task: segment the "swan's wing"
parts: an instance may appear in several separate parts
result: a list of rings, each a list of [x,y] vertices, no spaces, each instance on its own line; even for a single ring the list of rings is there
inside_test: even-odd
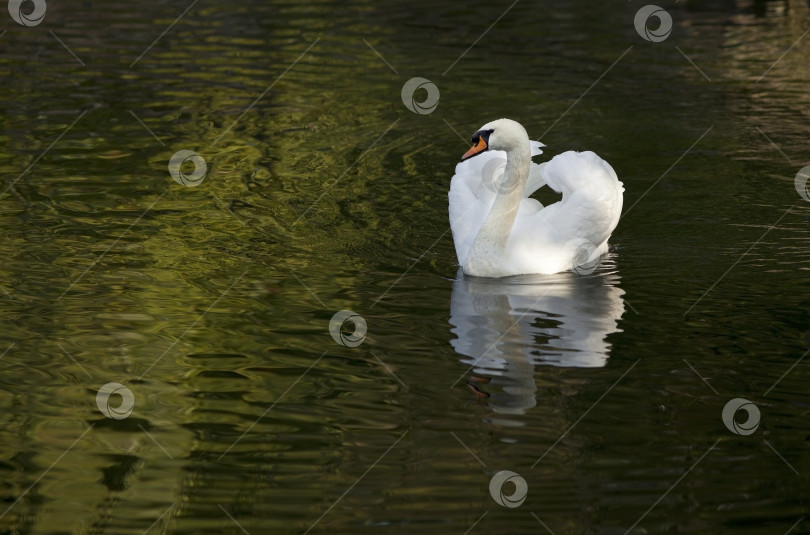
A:
[[[475,157],[458,163],[452,179],[448,196],[449,200],[449,211],[450,223],[459,263],[463,263],[472,244],[473,239],[480,229],[496,198],[496,189],[486,184],[484,179],[485,175],[491,177],[506,162],[506,154],[502,151],[487,151]]]
[[[541,168],[542,177],[551,188],[562,193],[562,199],[535,213],[519,211],[511,233],[512,247],[521,254],[515,257],[515,261],[524,261],[530,266],[543,264],[551,272],[569,269],[576,249],[570,249],[569,244],[588,243],[602,252],[610,235],[615,228],[621,215],[623,187],[611,166],[592,152],[577,152],[569,151],[555,157]]]
[[[546,145],[542,143],[537,141],[530,141],[531,155],[531,156],[535,156],[539,155],[543,153],[542,148]]]
[[[561,201],[546,208],[555,208],[546,214],[549,218],[548,223],[554,227],[563,238],[584,238],[596,246],[601,245],[610,235],[618,223],[621,214],[623,186],[612,167],[604,160],[592,152],[581,152],[569,151],[554,157],[543,169],[543,176],[549,186],[563,194]]]
[[[615,204],[613,218],[610,225],[611,233],[617,226],[622,215],[623,203],[623,194],[624,190],[623,183],[619,181],[613,168],[605,162],[615,181],[614,183],[614,187],[616,202]]]
[[[524,197],[528,197],[542,187],[547,185],[542,173],[544,167],[548,164],[546,162],[538,164],[531,162],[528,179],[524,191]]]
[[[608,194],[612,197],[616,191],[616,184],[623,191],[622,185],[613,169],[607,162],[591,151],[582,152],[568,151],[553,157],[543,170],[543,177],[548,185],[564,195],[576,192],[585,192],[597,196]]]
[[[538,164],[532,162],[530,166],[529,176],[524,191],[524,197],[528,197],[533,193],[546,184],[546,183],[542,175],[542,169],[545,164],[546,163]],[[536,141],[530,141],[531,157],[543,154],[542,147],[546,147],[543,143]]]

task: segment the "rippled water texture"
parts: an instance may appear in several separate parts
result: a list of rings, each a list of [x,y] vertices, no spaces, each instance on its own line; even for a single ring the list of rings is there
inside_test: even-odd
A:
[[[634,25],[643,2],[420,1],[223,2],[174,0],[147,2],[49,1],[42,20],[31,15],[37,1],[0,13],[0,193],[0,534],[309,533],[797,534],[810,532],[808,342],[810,318],[810,195],[793,179],[809,163],[810,10],[804,1],[673,1]],[[487,280],[464,278],[458,271],[447,219],[447,189],[456,163],[477,127],[502,115],[518,120],[549,147],[537,162],[566,150],[593,150],[612,164],[626,188],[623,214],[607,256],[593,273]]]

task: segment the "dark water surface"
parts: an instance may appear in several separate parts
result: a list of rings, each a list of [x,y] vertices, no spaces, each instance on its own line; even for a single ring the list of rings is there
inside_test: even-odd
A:
[[[810,206],[793,185],[797,171],[810,162],[810,12],[806,2],[668,2],[673,30],[662,42],[645,41],[632,24],[643,2],[525,1],[168,2],[48,2],[44,21],[28,28],[0,13],[0,177],[0,534],[287,533],[642,533],[759,534],[810,533],[810,359],[802,360],[810,344]],[[612,239],[613,251],[593,274],[472,281],[457,274],[445,197],[455,165],[477,127],[502,115],[518,120],[554,154],[571,149],[592,149],[611,163],[626,186],[624,215]],[[178,150],[196,151],[208,166],[201,184],[189,188],[172,181],[167,165]],[[414,76],[431,80],[441,95],[432,113],[414,113],[404,105],[400,90]],[[525,481],[526,500],[516,508],[497,504],[489,484],[502,469],[517,473],[502,489],[506,498]],[[343,309],[358,314],[343,325],[344,347],[330,337],[330,318]],[[748,400],[728,428],[720,414],[734,398]],[[365,323],[368,334],[355,348],[351,332]]]

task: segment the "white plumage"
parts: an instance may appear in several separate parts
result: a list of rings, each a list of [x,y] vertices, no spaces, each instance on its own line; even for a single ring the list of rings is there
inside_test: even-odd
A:
[[[607,251],[607,241],[617,224],[621,213],[624,189],[611,166],[592,152],[565,152],[542,164],[532,163],[531,156],[542,154],[543,143],[530,141],[521,124],[507,119],[500,119],[483,126],[472,138],[477,143],[456,167],[449,193],[449,215],[458,260],[465,274],[478,276],[495,277],[524,274],[551,274],[591,264]],[[546,207],[528,196],[545,184],[563,195],[561,200]]]

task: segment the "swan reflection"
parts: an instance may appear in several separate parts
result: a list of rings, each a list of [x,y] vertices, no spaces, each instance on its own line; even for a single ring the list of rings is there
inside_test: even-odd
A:
[[[625,292],[618,287],[620,277],[604,265],[592,276],[581,276],[569,272],[552,275],[536,275],[491,279],[465,277],[460,270],[452,287],[450,324],[456,337],[451,343],[457,352],[465,356],[462,362],[472,366],[474,375],[468,383],[478,391],[477,383],[486,382],[490,405],[495,412],[519,414],[536,405],[535,393],[534,366],[545,365],[568,367],[604,367],[611,350],[607,335],[619,331],[618,322],[625,310],[623,296]]]

